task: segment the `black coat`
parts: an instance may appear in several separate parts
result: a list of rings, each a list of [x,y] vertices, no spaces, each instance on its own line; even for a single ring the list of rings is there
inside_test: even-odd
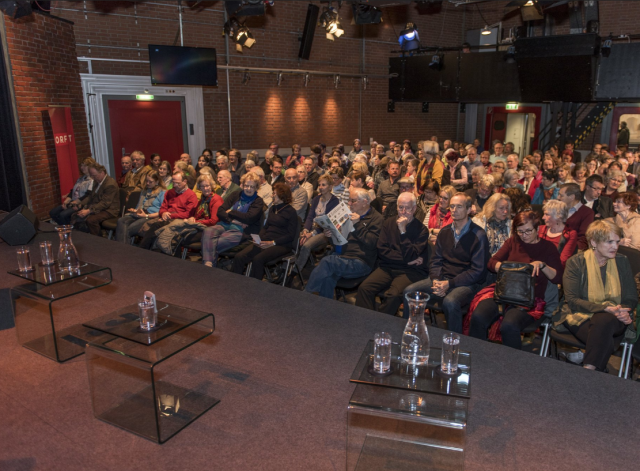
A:
[[[289,248],[293,248],[293,244],[298,234],[298,217],[295,209],[289,204],[286,205],[281,204],[270,207],[267,218],[263,227],[259,233],[261,240],[266,241],[274,241],[277,246],[283,246]]]

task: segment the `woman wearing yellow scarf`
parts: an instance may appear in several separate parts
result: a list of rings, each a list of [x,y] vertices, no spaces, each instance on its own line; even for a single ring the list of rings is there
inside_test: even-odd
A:
[[[567,330],[586,345],[583,363],[585,368],[604,371],[610,356],[620,344],[628,327],[632,328],[633,320],[632,316],[638,301],[638,297],[633,275],[629,261],[624,255],[616,253],[623,234],[621,229],[611,223],[599,220],[592,223],[586,232],[589,249],[570,258],[567,262],[563,279],[564,291],[566,304],[555,321],[556,328],[560,331]]]

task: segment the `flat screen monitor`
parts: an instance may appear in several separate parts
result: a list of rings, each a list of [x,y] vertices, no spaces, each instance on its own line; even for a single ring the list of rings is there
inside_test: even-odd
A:
[[[149,45],[149,53],[151,82],[155,85],[187,85],[218,86],[217,71],[216,50],[212,48],[181,47],[158,45]]]

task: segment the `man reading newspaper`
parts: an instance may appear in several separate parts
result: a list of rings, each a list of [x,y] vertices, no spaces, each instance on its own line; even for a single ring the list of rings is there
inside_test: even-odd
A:
[[[371,272],[377,257],[376,245],[383,222],[382,216],[370,206],[371,201],[368,190],[356,189],[350,194],[349,201],[350,212],[346,224],[338,225],[341,229],[352,224],[352,230],[345,234],[340,231],[325,230],[325,236],[334,238],[335,253],[323,258],[319,264],[313,271],[305,288],[306,292],[317,293],[322,297],[333,298],[335,286],[340,278],[357,278],[365,276]],[[335,240],[347,242],[342,244],[337,244]]]

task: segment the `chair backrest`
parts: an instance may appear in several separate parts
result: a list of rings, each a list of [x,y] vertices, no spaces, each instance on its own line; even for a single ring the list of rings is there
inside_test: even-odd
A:
[[[296,256],[298,255],[299,251],[300,233],[302,229],[303,223],[303,222],[300,217],[296,218],[298,219],[295,238],[293,246],[294,246],[294,252]]]
[[[127,200],[127,190],[123,188],[120,188],[119,191],[120,211],[119,213],[121,217],[124,216],[125,212],[125,207]]]
[[[129,209],[134,209],[137,205],[141,197],[141,192],[139,191],[134,191],[134,192],[130,194],[125,204],[124,208],[125,212]]]
[[[626,256],[629,260],[634,276],[640,273],[640,251],[631,247],[627,247],[620,245],[618,249],[618,252]]]

